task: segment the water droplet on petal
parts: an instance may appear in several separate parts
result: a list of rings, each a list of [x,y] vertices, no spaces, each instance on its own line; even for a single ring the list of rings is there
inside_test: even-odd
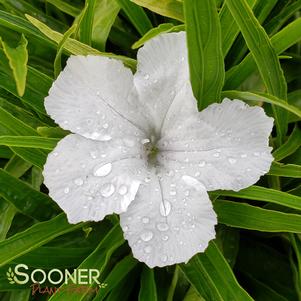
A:
[[[142,223],[146,224],[149,223],[149,218],[147,217],[143,217],[142,219]]]
[[[242,158],[246,158],[247,156],[247,154],[243,153],[245,154],[241,154],[240,157]]]
[[[218,157],[220,157],[220,153],[217,152],[212,155],[217,158]]]
[[[204,167],[206,164],[206,162],[204,161],[200,161],[198,165],[201,167]]]
[[[104,125],[103,123],[103,128],[106,129],[107,129],[109,125],[107,124],[109,123],[105,123]]]
[[[113,184],[109,183],[105,183],[104,186],[103,184],[100,191],[102,196],[105,197],[109,197],[115,192],[115,188],[114,188]]]
[[[123,185],[121,185],[118,191],[119,194],[121,195],[125,195],[127,192],[128,191],[127,186]]]
[[[230,158],[232,157],[228,158],[229,163],[232,164],[234,164],[238,161],[234,158]]]
[[[147,231],[143,233],[140,235],[140,236],[142,240],[146,242],[151,240],[153,237],[153,233],[151,231]]]
[[[261,155],[259,154],[261,153],[257,152],[252,153],[255,155],[253,156],[259,157]]]
[[[142,143],[143,145],[148,143],[151,141],[148,139],[142,139],[141,141],[141,145]]]
[[[83,185],[84,182],[82,178],[78,178],[74,180],[75,185],[79,186]]]
[[[166,241],[170,238],[169,237],[168,235],[164,235],[163,237],[162,235],[162,240],[165,241]]]
[[[143,180],[147,183],[151,181],[151,178],[149,177],[147,177]]]
[[[103,141],[109,141],[113,138],[109,135],[104,135],[102,136],[101,136],[100,140]]]
[[[93,159],[96,159],[98,155],[98,152],[96,151],[92,151],[91,150],[90,155]]]
[[[178,193],[174,190],[171,190],[170,193],[171,196],[174,196]]]
[[[162,202],[160,204],[160,212],[162,216],[167,216],[169,215],[171,210],[171,206],[170,202],[166,201]]]
[[[145,80],[147,80],[151,77],[150,76],[149,74],[145,74],[144,77]]]
[[[52,152],[53,156],[56,156],[54,157],[58,156],[58,152],[53,152],[53,154]]]
[[[68,187],[67,186],[64,190],[64,193],[67,194],[70,192],[70,188]]]
[[[94,176],[101,177],[106,176],[110,173],[112,169],[112,164],[110,163],[106,163],[108,164],[101,165],[97,165],[94,170]]]
[[[169,227],[167,223],[161,223],[157,224],[157,229],[160,231],[166,231],[170,228]]]

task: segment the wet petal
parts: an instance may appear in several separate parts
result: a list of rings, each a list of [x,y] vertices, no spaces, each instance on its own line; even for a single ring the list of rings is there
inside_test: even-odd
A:
[[[163,123],[168,112],[174,104],[178,95],[186,84],[190,86],[189,79],[189,71],[187,57],[186,36],[184,32],[161,34],[147,42],[138,52],[137,57],[138,62],[137,71],[134,77],[134,82],[140,98],[145,100],[144,105],[153,122],[155,132],[160,133]],[[186,99],[182,98],[183,109],[188,109]],[[196,110],[196,101],[193,108]]]
[[[49,194],[66,213],[70,223],[74,223],[91,220],[96,221],[102,220],[106,214],[119,213],[124,212],[135,197],[141,181],[145,178],[145,166],[144,162],[141,158],[141,148],[129,146],[128,140],[114,140],[107,142],[94,141],[80,136],[76,134],[72,134],[60,141],[55,149],[48,157],[43,173],[45,180],[45,184],[49,190]]]
[[[143,132],[147,132],[149,129],[147,118],[143,117],[143,109],[139,102],[133,82],[133,76],[131,70],[123,66],[122,62],[105,57],[88,55],[90,56],[72,56],[68,59],[66,67],[60,74],[49,91],[49,95],[45,100],[45,106],[48,113],[61,127],[88,138],[103,141],[107,141],[113,138],[123,137],[124,135],[131,136],[135,135],[138,136]]]
[[[193,178],[186,176],[180,178],[165,174],[169,172],[165,170],[159,178],[154,174],[150,176],[142,183],[134,201],[131,204],[126,212],[120,215],[120,221],[125,237],[128,241],[133,253],[134,257],[145,263],[150,267],[171,265],[177,263],[186,262],[194,255],[205,250],[209,241],[215,237],[215,231],[214,226],[217,222],[212,206],[205,189],[203,185]]]
[[[230,101],[232,100],[225,99],[221,104],[215,104],[211,105],[200,113],[193,114],[184,121],[175,122],[176,126],[172,127],[166,128],[163,137],[159,142],[160,154],[158,158],[159,163],[179,174],[186,174],[195,177],[204,184],[207,190],[226,189],[236,191],[249,186],[257,182],[261,176],[268,172],[273,158],[271,154],[271,149],[268,145],[269,137],[273,124],[273,119],[266,116],[264,110],[257,106],[251,107],[239,100]]]

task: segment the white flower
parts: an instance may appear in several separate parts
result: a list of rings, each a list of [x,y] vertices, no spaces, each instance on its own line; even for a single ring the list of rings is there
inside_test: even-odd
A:
[[[209,241],[215,237],[216,215],[206,192],[218,189],[238,190],[250,186],[268,171],[273,158],[270,153],[271,149],[268,145],[268,139],[273,123],[272,118],[268,118],[261,107],[250,107],[241,101],[224,99],[223,103],[211,105],[201,112],[197,111],[196,101],[193,96],[189,78],[185,32],[160,35],[148,42],[138,52],[138,67],[135,75],[119,61],[101,56],[71,56],[65,69],[54,83],[45,102],[46,110],[60,126],[74,133],[61,140],[48,158],[44,171],[45,183],[49,189],[49,194],[67,214],[70,223],[85,221],[101,221],[107,214],[120,213],[120,223],[135,257],[150,267],[164,266],[187,261],[194,255],[205,250]]]

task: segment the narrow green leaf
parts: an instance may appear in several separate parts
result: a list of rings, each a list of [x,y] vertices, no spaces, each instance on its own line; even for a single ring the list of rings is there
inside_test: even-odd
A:
[[[145,266],[143,269],[141,276],[140,288],[139,295],[139,301],[156,301],[158,300],[157,295],[157,291],[155,279],[154,274],[154,270],[149,268]]]
[[[76,21],[80,18],[76,18],[74,23],[78,23],[79,29],[79,41],[87,45],[91,46],[92,38],[92,31],[93,27],[94,13],[96,5],[97,0],[86,0],[85,3],[86,3],[85,7],[82,11],[81,13],[82,17],[80,21]]]
[[[278,211],[268,210],[258,207],[252,206],[248,204],[228,201],[217,200],[214,204],[214,209],[217,214],[219,222],[227,225],[233,227],[245,229],[261,231],[268,232],[286,232],[301,233],[301,215],[284,213]]]
[[[18,178],[25,174],[32,166],[33,165],[25,161],[21,158],[15,155],[14,154],[6,164],[4,168],[4,170],[12,176],[16,178]]]
[[[301,178],[301,165],[287,164],[283,164],[274,162],[272,165],[270,170],[268,174],[270,175],[286,177],[297,178]]]
[[[11,224],[12,221],[16,213],[16,210],[14,206],[13,206],[8,202],[2,199],[0,199],[0,242],[4,240],[6,237],[8,231],[9,231]]]
[[[97,294],[93,300],[94,301],[100,301],[105,299],[108,294],[118,286],[118,284],[122,282],[128,275],[137,265],[138,263],[136,259],[134,259],[132,255],[128,255],[116,264],[108,276],[103,281],[106,285],[105,289],[100,289]]]
[[[72,5],[65,1],[61,0],[45,0],[49,3],[50,3],[56,7],[63,12],[70,15],[70,16],[75,17],[80,13],[80,9],[78,8],[73,4]]]
[[[119,12],[120,8],[116,0],[100,0],[96,2],[95,7],[93,24],[92,33],[92,41],[94,46],[104,52],[107,39],[109,35],[111,29]]]
[[[233,91],[223,91],[222,93],[222,97],[227,97],[233,99],[238,99],[248,101],[264,102],[269,103],[284,109],[292,113],[301,118],[301,110],[298,108],[294,106],[289,104],[283,100],[278,98],[271,95],[260,93],[253,93],[249,92],[237,91],[231,90]]]
[[[301,130],[297,127],[296,126],[286,142],[273,152],[273,156],[277,162],[283,159],[292,154],[300,148],[301,144]]]
[[[132,23],[140,35],[142,36],[148,32],[152,27],[152,24],[143,9],[143,8],[137,5],[131,1],[129,0],[117,0],[117,1],[120,6]]]
[[[37,148],[49,150],[53,150],[57,143],[58,143],[59,139],[51,138],[47,138],[35,136],[0,136],[0,145],[12,146],[28,148]]]
[[[171,23],[162,23],[157,27],[153,28],[150,30],[142,37],[132,45],[132,49],[136,49],[144,45],[144,43],[158,35],[162,33],[175,32],[185,30],[185,26],[183,25],[178,25],[176,26]]]
[[[123,234],[118,224],[109,232],[90,256],[85,259],[80,265],[77,269],[85,269],[96,268],[102,273],[106,267],[110,258],[114,251],[124,243]],[[83,300],[86,296],[90,294],[90,289],[97,286],[101,290],[106,288],[99,287],[102,283],[99,285],[94,282],[91,284],[87,285],[79,291],[74,290],[70,289],[75,287],[71,280],[67,284],[63,284],[58,292],[49,299],[51,301],[78,301]],[[101,277],[98,278],[101,279]]]
[[[22,96],[24,95],[26,85],[27,67],[28,58],[27,45],[28,43],[24,35],[22,35],[21,39],[18,46],[15,48],[10,47],[8,44],[3,41],[1,41],[2,43],[3,49],[9,61],[9,64],[12,70],[16,84],[17,90],[19,95]]]
[[[223,54],[225,58],[229,51],[240,31],[226,3],[224,1],[224,3],[220,11],[219,16],[221,25],[222,35],[222,44]],[[256,0],[247,0],[248,4],[252,8],[256,2]]]
[[[65,214],[61,214],[56,217],[48,221],[38,223],[32,226],[26,230],[18,233],[0,243],[0,267],[19,257],[42,245],[59,236],[64,234],[75,230],[80,228],[84,225],[81,223],[73,225],[70,225],[67,221]]]
[[[268,93],[285,100],[287,99],[287,90],[285,78],[275,51],[268,36],[256,18],[245,0],[226,0],[227,5],[238,25],[249,49],[252,54],[262,78],[266,86]],[[287,131],[287,113],[279,108],[273,106],[278,138],[278,143],[283,139]]]
[[[301,18],[299,18],[294,21],[290,23],[280,31],[271,38],[271,42],[276,53],[280,54],[288,48],[298,42],[301,38],[301,31],[299,30],[301,25]],[[248,54],[244,59],[239,65],[235,66],[226,72],[226,81],[223,89],[235,89],[241,85],[256,69],[256,64],[252,55],[253,54]]]
[[[202,297],[207,300],[221,301],[230,300],[244,301],[253,300],[243,288],[238,283],[230,267],[214,242],[211,241],[208,247],[204,253],[195,256],[186,264],[181,264],[180,267],[189,281]]]
[[[292,208],[299,210],[301,210],[301,197],[296,196],[285,192],[280,191],[259,186],[251,186],[251,187],[243,189],[237,192],[231,191],[225,191],[219,190],[221,191],[213,192],[221,196],[226,196],[244,199],[248,199],[267,202],[273,203]]]
[[[64,49],[65,49],[72,54],[79,55],[100,55],[118,59],[124,62],[124,64],[133,69],[136,67],[136,61],[133,59],[124,56],[101,52],[91,47],[69,37],[64,45]],[[35,26],[46,36],[50,39],[58,44],[62,40],[63,36],[62,34],[53,30],[43,23],[29,15],[26,15],[26,18]]]
[[[193,91],[195,96],[198,101],[198,106],[200,110],[215,102],[219,102],[221,98],[221,91],[223,86],[225,73],[224,68],[224,63],[221,42],[221,30],[215,2],[214,0],[205,0],[201,2],[196,0],[184,0],[184,9],[186,24],[189,63],[190,69],[190,77]]]
[[[16,209],[22,213],[31,217],[38,220],[44,220],[48,219],[52,217],[54,213],[59,211],[58,207],[55,204],[50,197],[32,188],[28,185],[22,181],[15,178],[2,169],[0,169],[0,195],[10,203],[15,206]],[[56,208],[56,210],[53,209]]]
[[[183,5],[181,1],[175,0],[159,0],[161,1],[153,0],[133,0],[131,1],[154,12],[164,16],[176,19],[183,22],[184,18],[183,9]]]

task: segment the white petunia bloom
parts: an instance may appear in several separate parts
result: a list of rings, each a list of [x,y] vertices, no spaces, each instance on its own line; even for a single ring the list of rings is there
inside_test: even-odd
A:
[[[71,56],[64,70],[54,83],[45,102],[47,112],[61,127],[74,133],[61,140],[49,156],[44,169],[44,178],[50,195],[66,213],[70,223],[85,221],[101,221],[107,214],[120,213],[120,223],[135,257],[150,267],[170,265],[187,261],[194,255],[205,250],[210,240],[214,238],[217,219],[207,192],[218,189],[239,190],[253,184],[269,170],[273,158],[267,141],[273,125],[273,119],[266,116],[262,108],[249,106],[241,101],[224,99],[221,104],[214,104],[199,112],[190,86],[185,32],[160,35],[148,42],[138,52],[138,67],[135,75],[119,61],[101,56]]]

